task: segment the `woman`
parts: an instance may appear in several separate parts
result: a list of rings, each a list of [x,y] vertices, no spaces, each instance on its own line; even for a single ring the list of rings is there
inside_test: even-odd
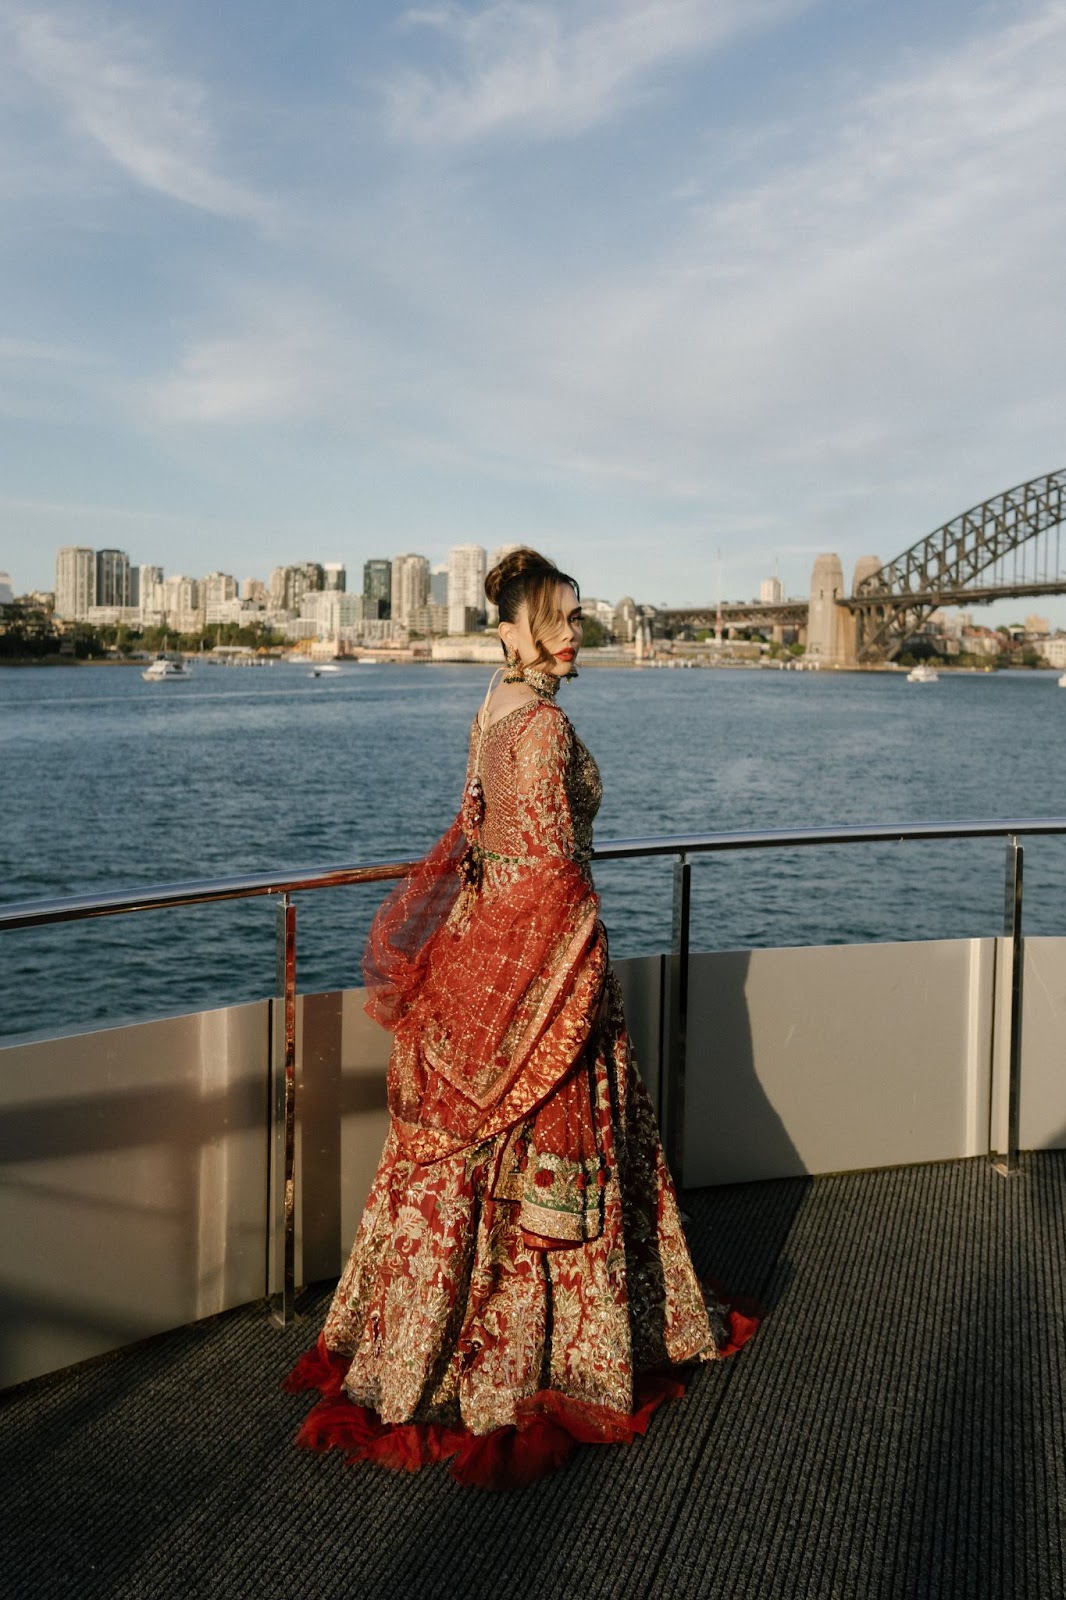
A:
[[[598,769],[554,699],[562,680],[573,677],[583,629],[577,584],[536,552],[522,548],[506,556],[486,578],[487,598],[498,607],[507,669],[473,725],[462,810],[447,834],[379,909],[363,960],[371,1014],[395,1033],[388,1078],[391,1128],[358,1234],[319,1341],[286,1382],[289,1388],[320,1388],[324,1397],[305,1422],[298,1442],[411,1469],[446,1458],[459,1481],[501,1487],[529,1481],[563,1462],[577,1442],[621,1442],[643,1432],[656,1405],[683,1389],[664,1369],[730,1354],[754,1331],[754,1323],[706,1299],[693,1270],[648,1098],[635,1070],[589,869],[592,823],[602,795]]]

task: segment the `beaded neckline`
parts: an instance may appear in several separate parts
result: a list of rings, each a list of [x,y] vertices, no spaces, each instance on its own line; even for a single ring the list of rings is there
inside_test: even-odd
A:
[[[503,679],[504,683],[522,683],[529,687],[542,700],[554,700],[558,693],[561,682],[578,677],[577,669],[572,667],[566,674],[561,676],[533,666],[522,668],[515,668],[507,672]]]

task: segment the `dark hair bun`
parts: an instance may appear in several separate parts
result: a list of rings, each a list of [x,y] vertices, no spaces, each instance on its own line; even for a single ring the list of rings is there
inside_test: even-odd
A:
[[[529,547],[520,547],[504,556],[488,573],[485,580],[485,593],[490,603],[497,604],[501,591],[516,579],[525,580],[532,576],[543,577],[556,574],[559,570],[553,562]]]

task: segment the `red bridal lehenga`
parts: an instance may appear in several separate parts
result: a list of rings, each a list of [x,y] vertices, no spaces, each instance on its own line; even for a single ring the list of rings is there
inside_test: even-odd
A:
[[[473,732],[463,809],[449,831],[384,902],[372,926],[364,963],[369,1013],[395,1034],[387,1080],[391,1127],[353,1249],[319,1339],[286,1380],[287,1389],[318,1389],[322,1396],[297,1435],[299,1444],[411,1470],[444,1459],[460,1482],[504,1488],[528,1482],[562,1464],[577,1443],[627,1441],[644,1432],[657,1405],[684,1392],[673,1367],[730,1355],[754,1332],[755,1322],[720,1305],[703,1292],[691,1262],[651,1106],[635,1067],[589,870],[592,822],[602,796],[598,768],[558,706],[538,699]]]

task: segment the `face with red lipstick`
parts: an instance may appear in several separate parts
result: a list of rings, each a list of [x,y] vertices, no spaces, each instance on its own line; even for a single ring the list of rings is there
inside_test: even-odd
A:
[[[505,646],[516,654],[523,666],[536,664],[540,669],[561,678],[567,676],[573,669],[583,636],[581,603],[570,583],[559,582],[556,592],[556,609],[547,624],[542,625],[538,637],[534,639],[527,606],[524,601],[520,606],[513,622],[501,622],[499,632]]]

